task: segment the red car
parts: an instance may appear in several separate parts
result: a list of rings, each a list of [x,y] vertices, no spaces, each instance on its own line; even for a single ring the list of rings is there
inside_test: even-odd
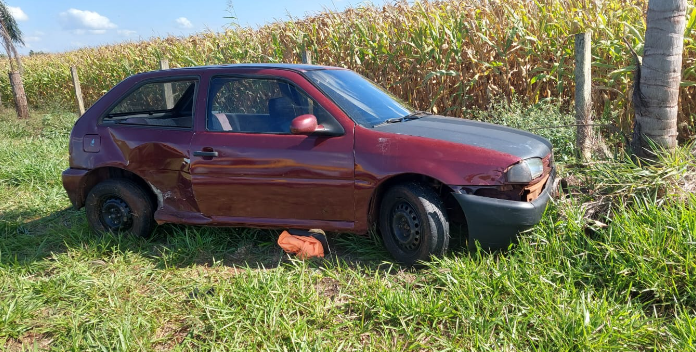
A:
[[[478,241],[484,247],[506,247],[520,231],[537,224],[545,210],[554,176],[552,146],[546,139],[530,133],[492,124],[428,114],[414,110],[357,73],[343,68],[284,64],[243,64],[175,69],[138,74],[125,79],[94,104],[74,125],[70,141],[70,167],[62,173],[63,184],[75,208],[85,207],[88,223],[97,232],[125,232],[140,236],[150,235],[155,224],[169,223],[270,228],[320,228],[324,230],[364,234],[374,226],[381,232],[385,245],[396,260],[409,264],[445,253],[449,243],[451,221],[467,224],[470,245]]]

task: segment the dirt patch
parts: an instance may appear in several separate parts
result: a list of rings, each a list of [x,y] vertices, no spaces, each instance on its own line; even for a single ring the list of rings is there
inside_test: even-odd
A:
[[[397,273],[395,277],[405,284],[409,284],[412,285],[417,283],[418,278],[415,274],[401,270],[401,271]]]
[[[315,284],[315,288],[320,297],[321,296],[326,297],[333,300],[338,296],[340,292],[340,288],[339,281],[329,277],[324,277]]]
[[[174,322],[167,322],[166,324],[158,328],[154,336],[154,341],[156,341],[153,345],[154,350],[159,351],[167,351],[172,350],[177,346],[182,344],[191,331],[191,327],[182,322],[178,324]]]
[[[18,339],[10,338],[7,342],[6,347],[8,352],[21,351],[31,350],[44,351],[48,351],[53,341],[53,340],[49,335],[45,334],[37,333],[30,331]]]
[[[683,181],[680,185],[684,193],[692,194],[696,194],[696,166],[690,168],[689,172],[683,177]]]

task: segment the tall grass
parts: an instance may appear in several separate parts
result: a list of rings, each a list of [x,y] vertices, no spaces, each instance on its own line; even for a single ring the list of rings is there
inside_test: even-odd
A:
[[[68,107],[73,105],[69,72],[69,65],[78,65],[87,106],[91,105],[107,90],[124,78],[135,73],[157,69],[159,58],[168,58],[172,67],[245,62],[299,62],[302,50],[311,50],[315,63],[348,67],[368,76],[420,109],[427,109],[454,116],[461,116],[465,108],[483,108],[501,97],[519,96],[526,105],[549,100],[568,108],[573,96],[573,34],[592,29],[593,93],[594,111],[598,116],[611,117],[616,125],[628,130],[632,121],[630,103],[633,60],[624,38],[641,54],[642,48],[647,0],[520,0],[506,1],[486,0],[444,1],[398,2],[379,7],[367,5],[337,13],[325,12],[312,17],[271,23],[256,30],[234,25],[223,33],[203,33],[185,38],[173,37],[93,48],[87,48],[65,53],[26,58],[24,80],[29,101],[34,107],[56,102]],[[686,138],[696,132],[696,15],[693,1],[689,1],[684,45],[683,78],[679,118],[680,136]],[[0,76],[0,91],[5,102],[11,97],[7,77]]]

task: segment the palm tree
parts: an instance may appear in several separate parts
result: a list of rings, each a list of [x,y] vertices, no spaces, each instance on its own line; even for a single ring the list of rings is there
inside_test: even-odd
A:
[[[669,150],[675,149],[677,142],[677,119],[682,62],[686,9],[686,0],[650,0],[648,5],[646,29],[643,58],[642,63],[638,63],[636,85],[634,89],[634,97],[635,119],[632,148],[634,153],[639,156],[651,156],[650,140],[657,146]]]
[[[2,38],[2,42],[10,62],[10,70],[9,75],[10,81],[14,95],[16,109],[18,118],[29,118],[28,105],[21,77],[21,73],[23,70],[20,57],[16,49],[14,44],[24,44],[22,33],[19,28],[16,21],[10,12],[4,1],[0,1],[0,35]]]

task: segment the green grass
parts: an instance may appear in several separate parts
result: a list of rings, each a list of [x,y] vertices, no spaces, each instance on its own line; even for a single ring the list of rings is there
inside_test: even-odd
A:
[[[520,243],[505,253],[486,254],[458,249],[420,269],[408,269],[392,263],[377,239],[337,234],[330,239],[334,254],[323,260],[298,261],[285,255],[275,242],[278,231],[172,226],[160,226],[151,240],[96,235],[89,231],[82,211],[71,210],[60,181],[60,173],[67,165],[67,141],[74,115],[60,112],[35,112],[31,122],[16,121],[11,111],[0,111],[0,350],[134,351],[139,350],[309,350],[313,351],[396,350],[586,351],[695,350],[696,331],[696,196],[678,191],[692,186],[695,160],[686,147],[657,165],[639,168],[624,157],[580,169],[567,163],[563,168],[564,175],[573,173],[578,181],[551,204],[541,224],[521,237]],[[543,121],[564,121],[568,117],[544,106],[524,111],[536,127]],[[515,125],[515,105],[505,109],[492,109],[492,120]],[[547,136],[562,146],[572,139],[572,131],[554,130]],[[597,228],[595,220],[608,224]]]

